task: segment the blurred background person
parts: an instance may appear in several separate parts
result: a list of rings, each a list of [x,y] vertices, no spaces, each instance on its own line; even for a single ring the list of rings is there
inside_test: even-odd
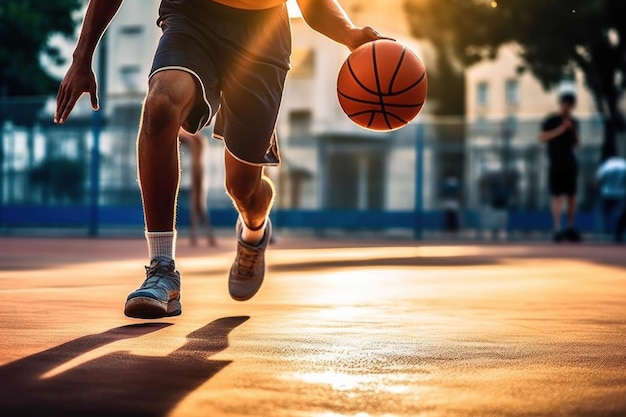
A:
[[[621,241],[624,230],[626,227],[626,159],[615,156],[607,159],[601,164],[597,171],[596,176],[600,188],[601,206],[601,210],[603,221],[603,230],[606,235],[613,235],[616,242]]]
[[[553,238],[556,243],[565,240],[577,242],[581,240],[581,236],[575,228],[576,196],[578,169],[577,160],[573,149],[580,144],[578,121],[573,117],[572,112],[576,104],[576,96],[572,93],[562,93],[559,99],[560,108],[558,113],[549,115],[542,124],[539,140],[547,145],[547,152],[549,163],[549,189],[551,197],[551,206],[554,231]],[[562,203],[564,199],[567,203],[567,227],[563,231],[561,224]]]
[[[444,181],[441,187],[442,206],[444,213],[444,232],[455,234],[459,232],[460,226],[460,214],[459,214],[461,202],[461,188],[460,181],[455,176],[449,176]]]
[[[191,159],[191,178],[190,201],[190,241],[192,246],[196,246],[200,227],[205,228],[208,246],[216,246],[217,244],[210,221],[207,205],[207,188],[204,180],[205,176],[204,155],[206,144],[206,138],[199,132],[192,135],[181,128],[179,131],[179,138],[181,145],[189,150]]]

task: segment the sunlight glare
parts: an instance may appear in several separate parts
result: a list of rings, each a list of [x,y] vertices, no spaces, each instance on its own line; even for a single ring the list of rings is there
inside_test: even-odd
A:
[[[288,0],[287,2],[288,12],[290,17],[293,18],[297,18],[302,17],[302,15],[299,7],[296,1],[297,0]]]

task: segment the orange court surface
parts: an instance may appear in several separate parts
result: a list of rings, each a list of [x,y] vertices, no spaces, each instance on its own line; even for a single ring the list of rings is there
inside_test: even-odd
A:
[[[449,245],[394,241],[320,240],[282,237],[268,252],[268,274],[260,293],[248,303],[234,302],[227,295],[226,276],[234,255],[234,239],[221,239],[217,248],[191,247],[181,238],[176,262],[183,277],[183,316],[153,321],[130,320],[121,314],[125,297],[143,281],[146,247],[141,239],[14,238],[0,238],[0,416],[135,416],[374,417],[409,416],[626,416],[626,248],[605,245],[555,246],[549,244]]]

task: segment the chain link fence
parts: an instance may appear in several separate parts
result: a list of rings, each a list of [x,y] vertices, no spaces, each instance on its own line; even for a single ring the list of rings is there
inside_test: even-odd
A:
[[[359,130],[338,130],[325,123],[323,128],[296,129],[281,119],[279,127],[283,165],[267,171],[277,185],[277,223],[284,228],[322,228],[389,230],[405,230],[418,236],[433,238],[453,233],[479,237],[482,231],[501,228],[510,234],[549,231],[546,150],[537,140],[541,120],[517,120],[485,121],[469,124],[460,119],[420,117],[418,122],[398,131],[384,134],[372,134]],[[141,200],[136,178],[135,143],[141,109],[141,96],[107,97],[107,114],[99,122],[82,99],[66,126],[52,124],[53,101],[49,98],[0,100],[0,226],[4,232],[31,227],[42,228],[55,226],[103,228],[142,224]],[[599,230],[596,213],[595,173],[600,159],[601,123],[595,120],[581,120],[582,146],[578,149],[580,226],[589,233]],[[230,225],[235,213],[223,187],[223,144],[209,139],[205,159],[208,203],[216,226]],[[184,229],[188,220],[186,213],[190,182],[188,153],[183,147],[183,176],[181,188],[179,224]],[[210,136],[209,127],[202,132]]]

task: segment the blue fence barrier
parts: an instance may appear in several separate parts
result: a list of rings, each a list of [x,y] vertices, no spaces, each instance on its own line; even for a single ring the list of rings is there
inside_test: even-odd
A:
[[[417,233],[443,231],[445,227],[445,220],[443,211],[426,211],[419,213],[408,211],[353,211],[331,210],[294,210],[276,209],[271,215],[276,227],[299,229],[324,230],[332,229],[361,230],[410,229]],[[91,214],[90,206],[5,206],[0,208],[0,228],[24,227],[88,227]],[[98,208],[99,226],[103,228],[120,227],[143,228],[143,215],[141,207],[133,206],[103,206]],[[545,212],[508,212],[504,228],[509,231],[550,231],[552,226],[550,213]],[[466,210],[459,213],[462,229],[484,230],[490,227],[483,225],[484,212]],[[232,209],[210,209],[211,224],[215,227],[232,227],[238,214]],[[596,232],[599,228],[597,214],[590,212],[582,212],[577,215],[577,227],[583,232]],[[178,223],[180,227],[187,227],[189,223],[188,211],[183,207],[178,214]]]

